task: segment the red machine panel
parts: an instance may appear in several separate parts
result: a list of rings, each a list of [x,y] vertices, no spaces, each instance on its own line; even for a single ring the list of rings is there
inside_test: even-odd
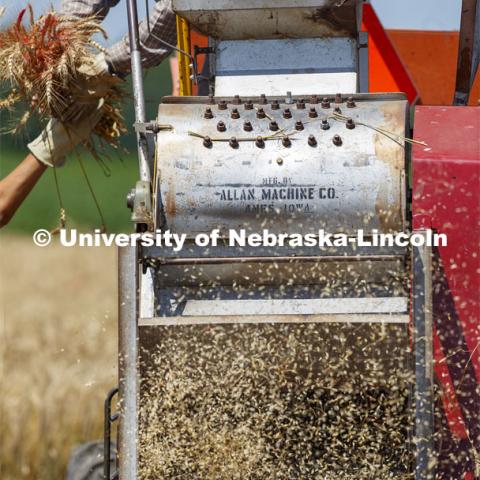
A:
[[[428,146],[415,145],[413,153],[413,228],[427,227],[448,235],[448,245],[435,251],[436,268],[434,273],[433,304],[436,331],[434,340],[435,350],[435,373],[440,386],[440,400],[437,405],[438,417],[437,429],[439,460],[437,479],[473,479],[479,468],[478,461],[480,454],[480,272],[479,246],[480,234],[480,107],[416,107],[414,138],[426,142]]]

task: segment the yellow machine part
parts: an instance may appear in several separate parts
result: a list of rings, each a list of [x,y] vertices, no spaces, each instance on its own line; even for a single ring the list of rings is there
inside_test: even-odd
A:
[[[190,58],[186,55],[179,52],[178,57],[179,79],[180,86],[179,87],[180,96],[192,96],[192,82],[190,78],[191,73],[190,70]],[[183,51],[189,54],[191,53],[190,40],[190,28],[188,22],[184,19],[178,16],[176,19],[177,30],[178,48]]]

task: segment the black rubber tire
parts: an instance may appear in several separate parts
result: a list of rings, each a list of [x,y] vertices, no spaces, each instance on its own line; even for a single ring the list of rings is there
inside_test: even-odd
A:
[[[67,469],[66,480],[103,480],[103,442],[97,441],[93,441],[76,447],[72,452]],[[116,449],[114,444],[112,444],[110,455],[111,475],[115,472],[115,467]]]

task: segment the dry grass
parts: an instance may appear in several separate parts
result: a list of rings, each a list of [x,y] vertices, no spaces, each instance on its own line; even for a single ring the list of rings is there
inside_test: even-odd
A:
[[[1,340],[2,350],[1,361],[2,393],[1,400],[0,477],[5,480],[33,479],[38,480],[63,480],[70,450],[75,444],[102,437],[102,409],[105,392],[116,383],[116,250],[103,248],[76,249],[51,246],[43,249],[34,246],[29,238],[1,236],[0,241],[0,270]]]

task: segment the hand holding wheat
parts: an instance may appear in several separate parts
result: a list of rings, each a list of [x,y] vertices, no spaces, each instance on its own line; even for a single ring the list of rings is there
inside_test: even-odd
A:
[[[0,109],[7,109],[17,114],[17,119],[9,132],[15,134],[24,126],[32,116],[36,116],[44,125],[53,118],[66,123],[83,115],[88,104],[97,105],[102,98],[102,116],[92,130],[93,135],[114,147],[118,147],[118,138],[125,130],[120,108],[124,93],[119,84],[119,79],[107,74],[100,75],[98,71],[99,59],[103,54],[96,55],[95,49],[102,49],[91,37],[98,33],[105,34],[96,18],[69,18],[60,16],[51,11],[35,20],[32,6],[21,11],[15,23],[0,34],[0,82],[9,87],[7,93],[0,101]],[[83,141],[83,145],[94,153],[94,145],[90,138]],[[28,13],[29,21],[25,22],[24,18]]]

